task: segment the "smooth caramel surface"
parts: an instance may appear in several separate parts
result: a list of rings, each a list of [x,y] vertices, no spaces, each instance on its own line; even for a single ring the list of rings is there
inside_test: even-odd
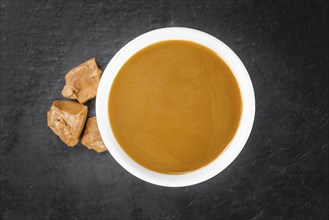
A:
[[[221,154],[232,139],[238,127],[240,119],[242,106],[240,91],[236,79],[227,64],[211,50],[201,45],[186,41],[163,41],[144,48],[129,59],[120,70],[114,81],[110,92],[109,103],[109,111],[110,123],[114,134],[119,144],[131,158],[146,168],[157,172],[169,174],[177,174],[192,171],[205,166]]]

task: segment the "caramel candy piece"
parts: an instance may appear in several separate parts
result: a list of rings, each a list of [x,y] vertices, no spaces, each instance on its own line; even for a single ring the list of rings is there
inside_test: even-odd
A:
[[[57,136],[68,146],[73,147],[78,143],[80,135],[83,129],[86,119],[88,110],[87,106],[85,106],[76,102],[68,101],[54,101],[54,102],[47,114],[48,118],[48,125]]]
[[[95,58],[92,58],[79,65],[68,72],[65,77],[66,83],[62,91],[62,95],[67,98],[76,99],[81,103],[83,103],[95,97],[97,92],[98,85],[100,80],[102,71],[98,67]]]
[[[81,143],[89,149],[92,149],[99,153],[106,151],[107,149],[104,143],[103,142],[99,132],[97,124],[96,117],[92,117],[87,120],[87,121],[85,130],[82,138]]]

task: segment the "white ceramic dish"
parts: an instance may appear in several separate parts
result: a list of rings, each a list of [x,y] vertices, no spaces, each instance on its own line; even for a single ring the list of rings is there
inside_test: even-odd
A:
[[[154,30],[146,33],[132,40],[116,53],[104,71],[98,88],[96,102],[96,114],[99,130],[103,140],[110,153],[120,165],[133,175],[147,182],[158,185],[170,187],[177,187],[193,185],[207,180],[215,176],[228,166],[238,155],[244,146],[250,134],[254,120],[255,106],[254,90],[248,73],[244,65],[235,53],[226,45],[221,41],[214,37],[206,33],[194,29],[177,27],[171,27]],[[110,91],[113,81],[123,64],[133,55],[140,50],[152,44],[167,40],[185,40],[194,42],[205,46],[211,49],[229,65],[238,82],[242,98],[243,105],[242,114],[239,126],[233,139],[223,152],[213,161],[209,164],[199,169],[185,174],[173,175],[157,173],[143,167],[130,158],[120,146],[116,140],[111,128],[109,120],[108,107],[108,100]]]

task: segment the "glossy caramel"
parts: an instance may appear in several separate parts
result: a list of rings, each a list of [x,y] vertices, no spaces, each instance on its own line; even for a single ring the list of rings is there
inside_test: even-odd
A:
[[[131,57],[121,68],[112,85],[109,98],[109,112],[111,128],[119,144],[130,157],[138,163],[151,170],[162,173],[171,174],[177,174],[192,171],[205,166],[221,154],[232,139],[238,127],[241,115],[242,103],[240,92],[237,81],[227,64],[211,50],[201,45],[192,42],[191,41],[164,41],[148,46]]]

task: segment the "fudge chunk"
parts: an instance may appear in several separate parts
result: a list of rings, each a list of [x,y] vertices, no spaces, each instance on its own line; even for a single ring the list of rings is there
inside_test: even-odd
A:
[[[87,120],[86,126],[82,139],[81,143],[89,149],[92,149],[99,153],[106,151],[107,149],[104,143],[103,142],[99,132],[97,124],[96,117],[92,117]]]
[[[82,131],[85,124],[86,119],[88,110],[87,106],[85,106],[76,102],[68,101],[54,101],[54,102],[47,114],[48,118],[48,125],[57,136],[68,146],[73,147],[78,143],[80,135]]]
[[[92,58],[79,65],[68,72],[65,77],[66,83],[62,91],[62,95],[67,98],[76,99],[81,103],[83,103],[95,97],[97,92],[98,85],[100,80],[102,71],[98,67],[95,58]]]

